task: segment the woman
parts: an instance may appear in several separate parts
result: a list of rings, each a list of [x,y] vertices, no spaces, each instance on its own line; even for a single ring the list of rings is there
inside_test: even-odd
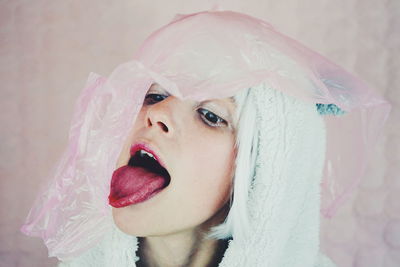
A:
[[[177,16],[172,22],[153,33],[138,50],[133,60],[118,67],[107,80],[92,74],[78,102],[70,135],[70,144],[56,170],[55,179],[32,210],[22,231],[28,234],[43,236],[51,256],[56,256],[63,261],[62,266],[181,266],[335,266],[319,250],[319,213],[330,217],[353,189],[362,173],[367,147],[372,144],[389,111],[389,106],[363,83],[322,57],[276,31],[263,21],[235,12],[210,11]],[[357,156],[359,164],[348,161]]]

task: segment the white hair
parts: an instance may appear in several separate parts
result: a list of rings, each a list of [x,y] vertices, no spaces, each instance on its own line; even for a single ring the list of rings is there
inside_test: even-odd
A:
[[[258,131],[256,123],[256,109],[249,96],[250,88],[239,91],[234,97],[236,104],[237,127],[236,138],[237,155],[235,162],[235,170],[229,203],[230,209],[225,221],[220,225],[212,227],[210,232],[207,236],[208,238],[225,239],[232,237],[234,232],[236,237],[243,236],[249,227],[249,220],[247,204],[249,190],[254,173],[257,153],[258,139]]]

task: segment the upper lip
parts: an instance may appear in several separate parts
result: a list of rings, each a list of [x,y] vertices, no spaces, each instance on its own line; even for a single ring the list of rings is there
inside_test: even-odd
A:
[[[130,149],[130,155],[133,156],[137,151],[142,150],[147,151],[145,152],[151,153],[161,166],[166,169],[166,166],[163,161],[160,157],[159,155],[151,145],[145,142],[138,142],[134,144],[133,144]]]

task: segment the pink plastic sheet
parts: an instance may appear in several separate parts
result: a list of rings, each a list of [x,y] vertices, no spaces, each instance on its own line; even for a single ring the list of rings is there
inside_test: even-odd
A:
[[[312,103],[335,104],[346,113],[340,116],[324,115],[328,132],[326,161],[322,189],[322,200],[321,213],[330,218],[358,185],[368,160],[368,152],[373,147],[390,110],[390,105],[364,83],[330,61],[277,31],[266,22],[243,14],[226,11],[208,11],[187,15],[179,15],[171,22],[149,36],[135,54],[133,60],[118,66],[107,79],[91,73],[77,103],[71,127],[68,147],[54,170],[54,177],[37,199],[22,229],[25,234],[42,237],[49,250],[49,255],[64,259],[75,257],[92,246],[110,229],[112,221],[111,210],[107,200],[111,178],[121,147],[141,107],[144,96],[151,84],[156,82],[178,98],[199,100],[232,96],[240,90],[266,82],[274,88]]]

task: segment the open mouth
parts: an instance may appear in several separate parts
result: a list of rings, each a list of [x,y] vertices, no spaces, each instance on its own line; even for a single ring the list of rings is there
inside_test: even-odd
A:
[[[109,201],[110,205],[117,208],[135,204],[142,202],[151,198],[168,186],[171,180],[168,172],[155,153],[141,145],[136,145],[131,148],[131,156],[127,165],[121,167],[114,171],[111,182]]]
[[[132,155],[127,165],[133,167],[140,167],[148,171],[159,175],[165,178],[166,182],[167,187],[170,181],[170,176],[167,170],[163,167],[152,153],[147,151],[143,149],[139,149]]]

